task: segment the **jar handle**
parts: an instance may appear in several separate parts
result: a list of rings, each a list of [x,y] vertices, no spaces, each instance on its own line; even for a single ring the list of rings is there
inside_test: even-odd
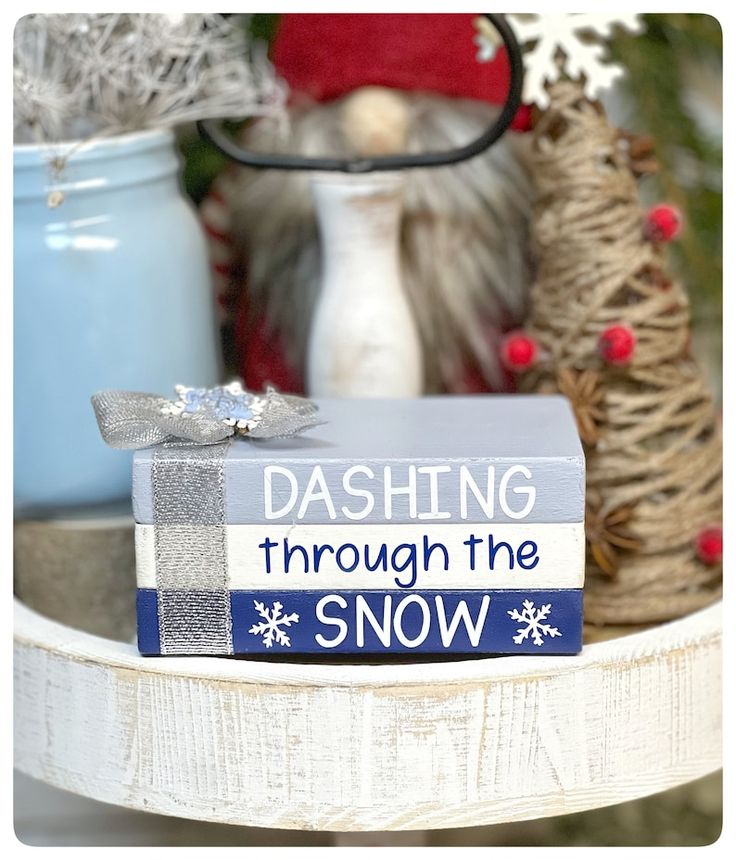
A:
[[[255,152],[241,147],[221,129],[220,125],[212,120],[202,120],[197,122],[199,133],[224,155],[237,163],[256,168],[273,168],[283,170],[335,171],[354,174],[382,171],[443,166],[460,162],[478,155],[497,141],[511,124],[521,103],[524,70],[520,47],[512,29],[503,14],[483,13],[501,36],[508,55],[510,71],[510,81],[509,90],[501,112],[493,124],[484,132],[470,143],[447,151],[348,159],[336,158],[319,158]]]

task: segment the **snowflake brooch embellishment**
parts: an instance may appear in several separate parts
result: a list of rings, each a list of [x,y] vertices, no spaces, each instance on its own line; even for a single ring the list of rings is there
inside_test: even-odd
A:
[[[530,637],[536,646],[543,646],[545,636],[551,638],[562,636],[561,632],[557,628],[544,623],[552,608],[551,604],[546,604],[537,609],[531,600],[524,600],[522,613],[515,609],[506,612],[513,620],[526,625],[517,629],[517,635],[513,637],[514,643],[518,645]]]
[[[166,405],[163,409],[167,415],[184,416],[199,413],[223,422],[241,433],[246,433],[255,428],[259,422],[266,403],[265,398],[246,391],[239,382],[235,381],[227,385],[210,388],[194,388],[181,385],[176,385],[177,401]]]
[[[266,648],[271,648],[275,642],[285,647],[291,647],[290,637],[280,627],[288,627],[299,622],[299,617],[298,613],[282,614],[283,604],[276,600],[270,609],[263,603],[254,599],[254,606],[259,616],[264,620],[251,626],[248,631],[253,635],[262,636],[262,642]]]

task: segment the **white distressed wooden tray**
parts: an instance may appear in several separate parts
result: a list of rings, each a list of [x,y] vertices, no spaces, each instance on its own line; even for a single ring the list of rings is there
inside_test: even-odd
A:
[[[721,766],[721,605],[716,605],[671,624],[587,647],[579,657],[518,657],[396,665],[318,665],[201,658],[141,658],[133,645],[98,638],[46,619],[18,602],[15,625],[15,765],[25,773],[59,787],[114,804],[195,819],[263,827],[338,830],[393,830],[473,826],[575,812],[640,797],[703,776]]]

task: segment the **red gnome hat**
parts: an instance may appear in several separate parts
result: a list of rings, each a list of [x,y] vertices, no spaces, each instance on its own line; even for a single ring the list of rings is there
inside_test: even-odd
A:
[[[509,84],[509,66],[505,50],[499,49],[493,62],[481,63],[477,60],[476,27],[477,14],[352,14],[287,14],[282,17],[273,48],[273,62],[277,71],[289,84],[294,94],[303,94],[316,101],[329,101],[361,87],[372,85],[412,91],[426,91],[453,97],[473,99],[499,105],[505,102]],[[529,107],[523,106],[517,113],[512,128],[526,131],[529,121]]]

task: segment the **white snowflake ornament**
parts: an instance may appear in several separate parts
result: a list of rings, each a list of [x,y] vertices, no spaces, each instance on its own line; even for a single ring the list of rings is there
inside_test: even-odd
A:
[[[639,14],[625,14],[614,16],[591,13],[530,15],[522,14],[508,15],[508,21],[524,53],[525,74],[522,99],[526,104],[535,103],[541,110],[550,106],[547,85],[566,75],[573,79],[584,79],[584,93],[588,98],[595,99],[625,73],[619,64],[607,62],[607,43],[617,26],[638,34],[643,28]],[[475,42],[479,45],[478,62],[487,62],[495,56],[496,45],[489,43],[487,28],[478,25],[479,32]]]

